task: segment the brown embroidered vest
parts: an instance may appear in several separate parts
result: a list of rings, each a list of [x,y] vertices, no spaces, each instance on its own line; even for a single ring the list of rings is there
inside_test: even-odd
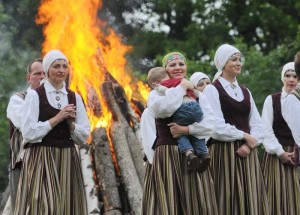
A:
[[[177,139],[174,139],[170,131],[170,127],[167,125],[172,122],[172,118],[170,117],[168,118],[160,119],[162,118],[155,119],[157,136],[155,141],[152,147],[154,150],[157,146],[164,145],[176,145],[178,144],[176,140]]]
[[[70,135],[69,128],[67,124],[66,120],[65,120],[60,123],[54,127],[52,129],[42,140],[42,142],[30,144],[28,144],[24,147],[44,146],[47,146],[63,148],[74,147],[74,143]],[[36,89],[36,91],[38,94],[40,102],[39,107],[40,112],[38,120],[43,122],[48,120],[56,115],[60,112],[60,110],[53,107],[52,107],[48,101],[45,90],[44,85],[43,85]],[[68,98],[69,104],[73,104],[76,105],[76,99],[75,94],[72,90],[66,89],[68,93]]]
[[[280,92],[272,95],[273,109],[273,130],[276,137],[281,145],[286,146],[292,146],[296,143],[295,142],[290,129],[287,124],[282,115],[281,108],[281,92]]]
[[[239,102],[235,100],[227,94],[227,93],[221,84],[217,79],[213,84],[215,86],[219,93],[219,98],[221,106],[221,109],[226,123],[233,125],[238,129],[243,131],[247,133],[250,133],[249,120],[249,116],[251,108],[250,97],[250,95],[248,91],[245,87],[240,86],[242,90],[244,97],[244,99],[240,102]]]

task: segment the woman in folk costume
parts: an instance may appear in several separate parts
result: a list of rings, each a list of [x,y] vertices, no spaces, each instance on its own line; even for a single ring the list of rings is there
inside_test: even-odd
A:
[[[199,100],[204,116],[201,122],[186,126],[179,126],[178,124],[172,123],[171,116],[179,107],[182,103],[183,97],[186,93],[186,89],[192,87],[192,83],[184,79],[182,83],[176,87],[167,90],[165,96],[160,96],[157,90],[152,90],[149,95],[148,100],[148,109],[157,117],[155,120],[157,132],[157,136],[154,142],[154,149],[153,158],[148,159],[152,161],[152,165],[147,167],[144,186],[142,206],[142,215],[181,215],[204,214],[218,214],[213,184],[209,169],[199,174],[197,171],[189,172],[186,157],[179,151],[175,137],[182,135],[197,135],[198,138],[206,138],[210,136],[213,130],[215,122],[212,110],[204,95],[200,92]],[[171,78],[182,78],[186,76],[187,70],[185,57],[181,53],[173,52],[166,55],[162,60],[163,64]]]
[[[211,139],[209,149],[212,158],[211,167],[212,174],[215,187],[218,209],[221,214],[228,215],[242,215],[246,214],[253,215],[264,215],[269,214],[269,211],[265,187],[256,147],[263,139],[263,125],[250,91],[246,88],[239,85],[237,81],[237,76],[241,73],[242,63],[242,56],[240,51],[236,48],[227,44],[223,44],[217,50],[214,58],[214,62],[218,70],[213,83],[205,88],[204,93],[208,99],[216,116],[216,126]]]
[[[46,54],[43,60],[43,64],[44,70],[48,79],[38,88],[29,92],[26,97],[24,106],[22,124],[21,126],[24,140],[24,146],[25,150],[23,159],[23,163],[17,196],[15,212],[16,215],[24,214],[39,215],[45,214],[58,215],[83,215],[87,214],[87,206],[81,168],[80,161],[74,144],[83,144],[87,141],[90,131],[90,125],[84,105],[80,96],[67,88],[65,82],[69,69],[68,60],[64,54],[58,50],[52,50]]]
[[[282,115],[282,102],[285,98],[297,85],[299,79],[295,72],[294,62],[291,62],[284,65],[281,75],[281,79],[283,83],[282,91],[268,96],[267,97],[264,103],[262,116],[265,132],[265,138],[263,143],[266,150],[262,165],[270,208],[271,214],[286,214],[293,215],[300,214],[300,207],[299,203],[300,195],[299,177],[294,158],[294,149],[295,141],[292,135],[292,133]]]

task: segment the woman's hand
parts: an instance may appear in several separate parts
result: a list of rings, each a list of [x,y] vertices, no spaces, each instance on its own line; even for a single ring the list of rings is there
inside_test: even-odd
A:
[[[50,119],[49,122],[52,128],[56,126],[58,124],[66,119],[70,129],[71,131],[70,125],[71,127],[72,122],[74,122],[76,113],[75,106],[73,104],[69,104],[62,109],[60,111],[57,115]]]
[[[57,115],[59,115],[63,122],[64,119],[75,119],[76,109],[75,111],[75,106],[73,104],[69,104],[63,108]]]
[[[280,161],[284,164],[292,165],[293,166],[295,165],[294,158],[294,154],[293,152],[289,153],[290,152],[284,152],[283,154],[279,156]]]
[[[240,146],[236,152],[240,157],[246,158],[251,152],[250,148],[245,144],[244,144]]]
[[[180,85],[186,90],[189,89],[193,90],[194,88],[194,87],[191,81],[190,81],[185,78],[184,77],[181,81]]]
[[[67,106],[66,109],[66,121],[69,127],[70,132],[71,131],[74,131],[75,127],[75,119],[76,113],[75,106],[72,104],[71,104]]]
[[[244,133],[243,139],[246,141],[246,144],[249,148],[251,150],[255,149],[257,146],[257,141],[254,137],[247,133]]]
[[[188,135],[189,133],[189,131],[188,126],[183,126],[179,125],[176,123],[169,123],[168,126],[170,127],[170,131],[174,138],[177,138],[183,135]]]

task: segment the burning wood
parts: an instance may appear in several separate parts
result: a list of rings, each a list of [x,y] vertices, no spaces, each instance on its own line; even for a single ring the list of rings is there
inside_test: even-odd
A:
[[[99,185],[99,195],[103,202],[103,210],[105,215],[107,211],[108,212],[113,210],[115,214],[122,214],[120,210],[122,209],[121,201],[119,196],[117,178],[115,168],[112,157],[110,147],[109,141],[105,129],[101,128],[102,129],[97,129],[93,131],[92,136],[93,153],[95,161],[95,169]]]
[[[131,127],[130,127],[121,111],[116,99],[114,92],[112,82],[105,82],[102,86],[102,93],[108,106],[113,115],[112,119],[112,123],[109,130],[110,136],[112,140],[118,164],[120,168],[120,174],[122,179],[124,183],[125,190],[128,196],[128,198],[131,208],[131,214],[139,214],[140,210],[142,194],[142,188],[144,173],[143,161],[142,156],[143,154],[140,149],[140,145],[138,141],[134,135]]]
[[[118,103],[119,107],[129,126],[125,127],[128,129],[124,132],[127,136],[127,142],[128,140],[130,150],[133,157],[133,159],[137,159],[134,162],[138,172],[140,180],[141,180],[141,184],[143,184],[144,178],[144,168],[141,164],[142,155],[144,154],[142,143],[141,140],[142,142],[140,131],[140,118],[137,118],[135,111],[132,109],[131,104],[128,100],[123,89],[120,85],[116,84],[112,84],[115,94],[116,100]],[[138,109],[137,112],[139,111]]]
[[[97,95],[95,90],[91,87],[88,90],[88,105],[91,109],[93,112],[93,113],[96,117],[100,117],[102,114],[101,108],[99,100],[99,97]]]

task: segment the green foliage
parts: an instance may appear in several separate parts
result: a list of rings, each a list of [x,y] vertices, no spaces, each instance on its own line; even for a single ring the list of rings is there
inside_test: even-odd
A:
[[[8,131],[8,121],[5,114],[1,114],[0,117],[0,144],[0,171],[0,190],[2,193],[5,189],[8,182],[8,172],[9,154],[9,150]],[[1,98],[0,101],[0,109],[1,113],[6,113],[6,102],[2,102]]]
[[[13,92],[27,89],[25,75],[26,77],[26,66],[32,59],[40,56],[40,43],[42,36],[39,28],[35,27],[34,18],[37,9],[38,1],[32,2],[34,1],[4,1],[0,6],[0,47],[1,49],[0,56],[0,113],[3,113],[0,116],[0,165],[0,193],[6,188],[8,181],[9,146],[9,135],[8,120],[6,117],[6,110],[9,98]],[[35,2],[35,8],[33,6]]]

